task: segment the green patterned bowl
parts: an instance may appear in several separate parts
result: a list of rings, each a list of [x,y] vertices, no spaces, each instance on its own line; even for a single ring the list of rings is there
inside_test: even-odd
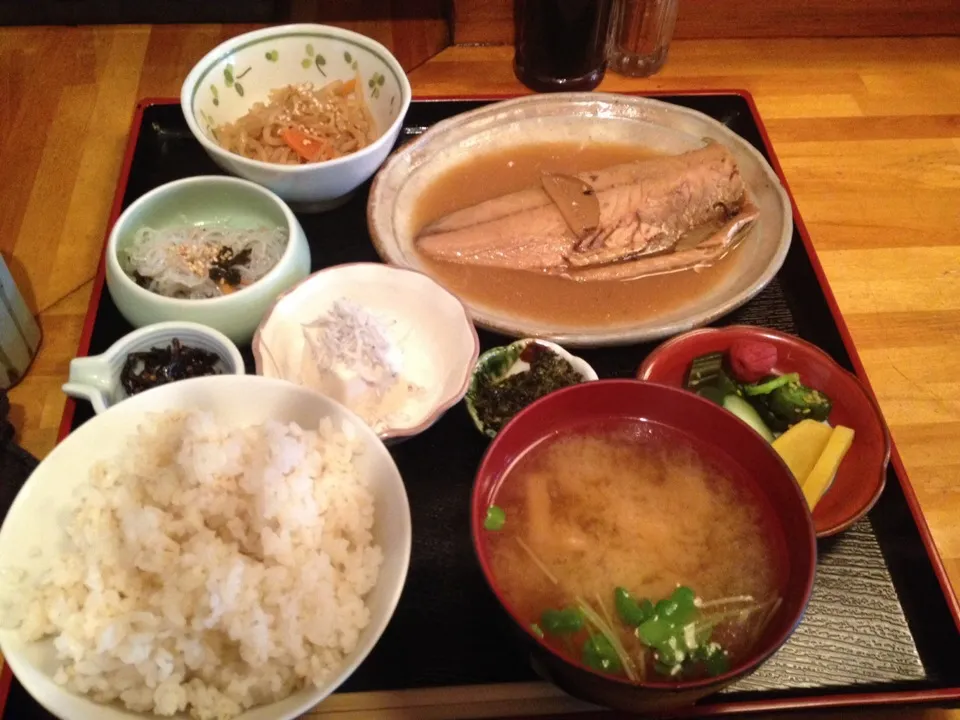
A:
[[[225,171],[267,187],[299,211],[319,211],[338,206],[377,171],[392,149],[411,100],[411,86],[398,61],[383,45],[363,35],[336,27],[312,24],[296,24],[266,28],[238,36],[219,45],[201,59],[188,75],[181,89],[181,104],[189,128],[211,158]],[[291,84],[312,83],[318,87],[335,80],[350,80],[359,74],[365,96],[380,133],[376,141],[362,150],[331,161],[301,165],[281,165],[249,159],[225,150],[213,139],[212,131],[220,124],[238,119],[257,102],[267,101],[269,91]]]

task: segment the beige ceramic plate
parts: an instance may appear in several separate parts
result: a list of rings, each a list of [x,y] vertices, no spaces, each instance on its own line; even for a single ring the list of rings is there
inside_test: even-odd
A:
[[[577,326],[548,323],[524,315],[521,307],[506,311],[463,297],[477,325],[514,336],[546,337],[562,344],[580,346],[618,345],[663,338],[706,324],[747,302],[773,278],[787,255],[793,228],[790,202],[776,174],[756,149],[722,124],[698,112],[649,98],[597,93],[562,93],[524,97],[493,104],[440,122],[394,154],[377,175],[368,200],[368,225],[377,251],[386,263],[428,272],[414,248],[417,199],[425,188],[451,168],[477,154],[528,144],[531,136],[542,142],[594,142],[608,144],[636,144],[668,154],[677,154],[702,146],[706,137],[722,143],[734,154],[748,188],[760,210],[760,218],[745,238],[743,252],[737,252],[734,269],[713,289],[671,311],[630,324]]]

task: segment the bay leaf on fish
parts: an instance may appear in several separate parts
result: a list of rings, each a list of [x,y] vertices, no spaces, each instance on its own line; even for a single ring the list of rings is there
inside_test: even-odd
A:
[[[600,222],[600,207],[596,193],[591,185],[578,177],[564,174],[543,172],[541,176],[541,182],[544,190],[556,206],[573,233],[580,239],[596,230]]]

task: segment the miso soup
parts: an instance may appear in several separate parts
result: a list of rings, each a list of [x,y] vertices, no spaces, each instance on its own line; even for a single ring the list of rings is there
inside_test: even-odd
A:
[[[755,491],[721,472],[711,459],[700,454],[682,434],[647,422],[625,420],[598,427],[577,427],[544,440],[523,455],[506,474],[494,498],[498,529],[485,532],[494,580],[512,611],[558,653],[591,669],[636,682],[680,681],[719,674],[747,660],[780,606],[781,573],[775,562],[779,528],[772,527]]]

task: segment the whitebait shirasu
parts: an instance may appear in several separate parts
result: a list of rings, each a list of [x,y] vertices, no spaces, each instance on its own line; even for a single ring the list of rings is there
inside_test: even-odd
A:
[[[343,298],[336,300],[327,313],[302,327],[310,357],[319,376],[320,389],[346,405],[377,431],[389,426],[406,425],[410,421],[403,409],[411,398],[423,389],[402,378],[403,358],[399,348],[390,338],[390,323],[384,321],[351,300]]]

